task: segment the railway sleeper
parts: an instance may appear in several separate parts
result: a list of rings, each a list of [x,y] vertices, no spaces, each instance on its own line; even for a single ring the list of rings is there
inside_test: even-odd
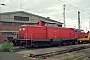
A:
[[[79,50],[86,49],[86,47],[80,47],[76,48],[73,48],[69,50],[69,52],[78,51]]]
[[[37,58],[41,58],[40,57],[45,59],[46,57],[50,57],[55,55],[62,54],[68,52],[66,50],[62,51],[57,51],[53,53],[54,52],[42,54],[36,55],[33,57]]]
[[[54,54],[50,53],[52,54],[47,54],[42,56],[43,59],[47,59],[45,58],[50,57],[56,55],[56,53]]]
[[[73,48],[65,50],[57,51],[49,52],[41,54],[35,54],[37,55],[30,54],[30,57],[36,58],[40,58],[47,59],[45,58],[50,57],[56,55],[62,54],[70,52],[77,51],[85,49],[90,48],[89,46],[83,46],[81,47]]]

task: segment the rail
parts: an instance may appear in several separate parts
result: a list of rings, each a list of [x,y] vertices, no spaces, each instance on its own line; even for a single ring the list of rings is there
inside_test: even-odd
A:
[[[61,50],[49,52],[38,54],[30,54],[29,57],[36,58],[40,58],[47,59],[45,58],[49,57],[61,54],[72,52],[81,50],[85,49],[90,48],[90,45],[85,46],[87,45],[83,46],[73,48],[73,47],[65,50]]]

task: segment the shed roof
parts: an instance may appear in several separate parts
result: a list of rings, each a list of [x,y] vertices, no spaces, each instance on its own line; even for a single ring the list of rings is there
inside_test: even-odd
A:
[[[55,20],[44,17],[34,14],[28,12],[22,11],[15,11],[13,12],[8,12],[0,13],[0,15],[4,14],[8,14],[19,13],[24,13],[28,14],[39,17],[44,19],[48,19],[50,21],[56,22],[62,24],[64,24],[58,21],[55,21]]]

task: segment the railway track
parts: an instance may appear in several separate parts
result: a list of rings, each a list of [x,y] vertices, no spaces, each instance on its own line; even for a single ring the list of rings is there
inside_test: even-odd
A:
[[[33,53],[29,54],[28,53],[28,57],[35,58],[41,58],[45,59],[49,57],[54,57],[52,56],[63,54],[72,52],[81,50],[85,49],[90,48],[90,45],[82,45],[84,46],[71,47],[70,47],[66,49],[53,51],[49,52],[41,53],[31,54]]]

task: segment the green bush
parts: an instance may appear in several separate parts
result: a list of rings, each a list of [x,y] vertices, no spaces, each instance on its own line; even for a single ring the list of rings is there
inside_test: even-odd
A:
[[[2,52],[8,52],[12,51],[13,47],[13,44],[9,42],[5,42],[1,45],[0,50]]]

